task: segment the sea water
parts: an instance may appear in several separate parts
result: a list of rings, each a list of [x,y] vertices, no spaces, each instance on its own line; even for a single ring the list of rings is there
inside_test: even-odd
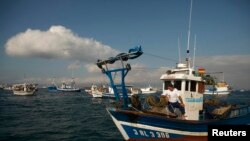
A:
[[[28,141],[54,141],[58,140],[69,141],[76,141],[80,140],[85,141],[95,141],[100,140],[104,141],[113,140],[124,140],[105,109],[108,99],[104,100],[100,99],[94,99],[88,94],[84,92],[75,93],[63,92],[48,92],[47,89],[39,89],[34,96],[19,96],[13,95],[12,91],[8,91],[0,90],[0,139],[5,141],[9,140]]]
[[[9,141],[7,140],[30,141],[55,141],[59,140],[68,141],[97,141],[95,140],[108,141],[112,140],[116,141],[120,141],[124,140],[105,109],[111,100],[112,99],[105,99],[93,98],[88,94],[83,91],[78,93],[68,92],[48,92],[47,89],[39,89],[34,96],[19,96],[13,95],[12,91],[8,91],[0,90],[0,140]],[[241,104],[250,104],[250,92],[246,91],[244,92],[234,92],[227,96],[216,96],[216,98],[226,102]],[[210,98],[214,96],[205,96],[205,98]]]

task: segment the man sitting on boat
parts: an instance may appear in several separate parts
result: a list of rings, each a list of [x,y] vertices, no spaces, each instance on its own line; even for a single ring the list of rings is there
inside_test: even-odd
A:
[[[175,113],[174,108],[178,108],[182,114],[182,118],[184,118],[185,110],[184,108],[185,106],[178,90],[175,88],[173,88],[175,87],[171,84],[168,85],[168,90],[164,93],[161,95],[164,96],[168,99],[169,104],[168,102],[168,109],[173,113]]]

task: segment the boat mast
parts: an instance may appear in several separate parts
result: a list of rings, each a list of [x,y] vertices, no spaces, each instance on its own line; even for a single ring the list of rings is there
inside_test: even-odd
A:
[[[178,47],[179,59],[179,63],[181,63],[181,59],[180,46],[180,41],[178,36]]]
[[[224,73],[222,71],[222,82],[226,82],[224,80]]]
[[[187,58],[186,59],[188,67],[190,68],[189,57],[189,50],[190,38],[190,34],[191,24],[192,10],[192,0],[191,0],[191,4],[190,11],[189,23],[188,36],[187,50]]]
[[[196,46],[196,33],[195,35],[194,44],[194,48],[193,61],[193,70],[194,68],[195,64],[194,66],[195,62],[195,58]]]

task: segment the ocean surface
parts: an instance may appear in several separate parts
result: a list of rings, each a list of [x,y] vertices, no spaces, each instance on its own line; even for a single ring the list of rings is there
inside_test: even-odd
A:
[[[83,91],[78,93],[60,92],[48,92],[47,89],[39,89],[34,96],[17,96],[13,95],[12,91],[8,91],[0,90],[0,140],[9,141],[17,140],[20,141],[56,141],[60,140],[67,141],[95,141],[99,140],[104,141],[120,141],[124,140],[105,109],[111,100],[109,99],[95,99]],[[250,104],[250,94],[249,90],[244,92],[234,92],[227,96],[215,97],[225,102],[241,104]],[[206,98],[210,98],[212,96],[206,96]]]

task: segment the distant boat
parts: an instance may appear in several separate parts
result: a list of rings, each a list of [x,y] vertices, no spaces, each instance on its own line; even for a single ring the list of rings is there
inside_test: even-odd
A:
[[[149,85],[149,87],[143,88],[141,88],[142,94],[153,94],[157,92],[157,89],[154,88]]]
[[[47,88],[49,92],[53,92],[57,91],[57,84],[56,86],[55,81],[54,78],[51,84],[51,86],[50,84]]]
[[[62,87],[57,87],[57,90],[61,91],[70,92],[80,92],[80,88],[76,88],[75,86],[75,82],[73,78],[72,79],[70,83],[71,84],[66,84],[64,81],[61,86]]]
[[[92,85],[90,91],[89,91],[92,95],[94,98],[99,98],[103,97],[104,89],[101,90],[100,87],[99,89],[97,85]]]
[[[34,94],[36,90],[36,89],[35,85],[31,84],[24,83],[22,84],[14,84],[12,88],[13,90],[14,95],[34,95]]]
[[[12,86],[8,84],[9,85],[4,85],[3,88],[3,90],[11,91],[12,90]]]
[[[223,95],[227,95],[231,93],[231,90],[229,86],[226,82],[219,82],[214,86],[212,85],[206,86],[206,89],[204,93],[205,94],[211,95],[212,94]]]
[[[240,92],[245,92],[245,90],[243,89],[241,89]]]
[[[205,79],[206,83],[205,90],[204,94],[211,95],[215,94],[216,95],[227,95],[231,93],[232,91],[231,87],[228,84],[224,79],[224,73],[222,72],[215,72],[211,73],[205,73],[208,75],[203,75],[203,79]],[[222,74],[222,79],[219,81],[216,80],[218,79],[214,76],[211,76],[211,74]],[[205,71],[205,69],[202,70]],[[200,73],[200,68],[199,71]]]
[[[48,89],[48,91],[52,92],[57,91],[57,87],[53,85],[51,85],[47,87]]]
[[[107,97],[111,98],[115,98],[114,92],[113,88],[109,87],[107,87],[104,85],[100,87],[99,87],[96,85],[92,85],[91,88],[91,93],[93,97],[98,98],[103,98]],[[142,93],[141,90],[135,87],[131,86],[127,85],[129,86],[126,86],[126,90],[128,94],[129,97],[133,95],[134,94],[140,94]],[[118,93],[122,96],[122,89],[117,89]]]

